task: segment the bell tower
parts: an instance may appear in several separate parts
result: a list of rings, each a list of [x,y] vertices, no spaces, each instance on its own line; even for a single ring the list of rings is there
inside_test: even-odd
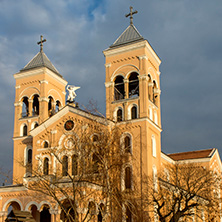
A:
[[[106,117],[116,122],[122,127],[124,128],[125,132],[132,136],[132,144],[134,151],[140,160],[140,166],[148,175],[153,166],[158,168],[161,156],[161,130],[160,89],[160,73],[159,68],[161,61],[147,40],[145,40],[133,24],[133,15],[137,13],[130,6],[130,13],[125,16],[130,18],[130,24],[126,29],[109,48],[103,51],[105,57],[106,77],[105,81],[106,93]]]
[[[159,70],[159,66],[161,62],[159,58],[147,40],[144,39],[133,24],[133,14],[137,14],[137,11],[132,12],[132,7],[130,7],[130,13],[125,16],[130,16],[130,24],[127,28],[111,46],[104,51],[106,61],[105,65],[106,69],[106,79],[105,83],[106,89],[106,117],[118,122],[139,118],[149,118],[155,122],[159,126],[161,126],[160,115],[160,82],[159,78],[160,74]]]
[[[13,173],[20,178],[26,175],[29,168],[24,169],[18,162],[24,159],[24,164],[32,164],[32,139],[29,133],[31,130],[37,127],[54,114],[65,105],[65,86],[67,85],[67,81],[63,79],[62,75],[58,71],[51,62],[43,51],[43,43],[47,41],[41,36],[40,40],[38,43],[40,46],[40,50],[28,64],[17,73],[13,75],[16,81],[15,90],[15,98],[14,135],[13,134],[14,145]]]

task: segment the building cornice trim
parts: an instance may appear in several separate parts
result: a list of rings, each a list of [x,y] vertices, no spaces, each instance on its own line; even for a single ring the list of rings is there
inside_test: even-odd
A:
[[[14,74],[14,77],[16,80],[19,79],[26,77],[29,77],[41,74],[47,74],[51,77],[56,80],[60,83],[64,85],[67,85],[68,82],[66,80],[59,76],[55,73],[49,69],[45,67],[41,68],[39,68],[26,71],[22,71],[18,73]],[[43,81],[48,82],[45,80],[40,80]]]

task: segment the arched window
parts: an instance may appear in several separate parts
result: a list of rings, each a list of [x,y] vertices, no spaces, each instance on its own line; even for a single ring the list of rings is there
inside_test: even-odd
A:
[[[50,96],[47,98],[49,99],[48,106],[48,113],[49,117],[53,116],[55,114],[55,110],[53,106],[53,102],[54,102],[53,98]]]
[[[57,99],[56,104],[55,112],[57,112],[61,109],[61,105],[60,100],[59,102]]]
[[[79,221],[78,219],[78,215],[76,211],[73,209],[77,209],[77,207],[75,203],[73,203],[75,202],[70,200],[72,199],[65,199],[62,203],[63,208],[60,215],[60,221],[66,222],[73,221]]]
[[[73,176],[78,174],[78,156],[77,155],[73,155],[72,158],[72,174]]]
[[[92,140],[94,142],[98,142],[99,138],[98,139],[98,135],[93,135]]]
[[[135,97],[139,96],[139,82],[138,75],[139,77],[138,73],[134,72],[130,74],[129,81],[129,98],[131,97]]]
[[[152,96],[153,98],[152,91],[152,87],[153,85],[152,80],[150,75],[148,75],[149,79],[148,84],[148,97],[151,102],[152,100]]]
[[[152,153],[153,157],[156,157],[157,153],[156,152],[156,140],[154,136],[153,135],[151,141],[152,145],[151,143],[152,147]]]
[[[32,164],[32,149],[29,149],[28,151],[28,155],[27,162],[28,164]]]
[[[44,175],[48,175],[49,173],[49,159],[47,158],[44,159],[43,168],[43,173]]]
[[[68,157],[66,156],[64,156],[62,160],[62,176],[67,176],[68,174]]]
[[[127,205],[126,208],[126,222],[132,222],[132,213],[130,207],[130,206]]]
[[[124,78],[121,76],[117,76],[115,80],[114,91],[114,98],[115,100],[119,100],[124,99],[125,92],[124,89]]]
[[[28,97],[24,97],[22,100],[22,117],[27,117],[29,114]]]
[[[103,216],[105,211],[105,207],[103,203],[101,203],[98,208],[99,211],[98,216],[98,222],[102,222],[103,220]]]
[[[131,189],[132,185],[132,172],[130,167],[126,167],[125,170],[125,189]]]
[[[131,109],[131,118],[133,119],[137,119],[137,107],[135,106],[134,105]]]
[[[43,209],[40,213],[40,221],[49,222],[51,221],[51,215],[49,210],[49,206],[45,205],[43,208]]]
[[[38,127],[38,123],[35,123],[34,126],[34,128]]]
[[[131,138],[128,136],[127,135],[124,139],[124,152],[127,153],[131,153]]]
[[[23,136],[27,136],[27,131],[28,131],[26,123],[23,127]]]
[[[88,205],[89,214],[92,215],[90,216],[96,215],[96,204],[92,201],[90,201]]]
[[[153,81],[153,86],[152,90],[153,96],[153,102],[156,106],[158,103],[158,98],[157,89],[157,85],[155,81]]]
[[[121,122],[123,119],[123,115],[122,110],[120,107],[117,111],[117,122]]]
[[[32,115],[34,116],[39,115],[39,95],[34,95],[33,100],[33,108]]]
[[[98,154],[94,153],[92,158],[93,168],[93,172],[95,173],[99,173],[99,166],[101,163],[100,159],[99,158]]]
[[[50,147],[49,146],[48,142],[46,141],[44,141],[43,147],[46,148]]]

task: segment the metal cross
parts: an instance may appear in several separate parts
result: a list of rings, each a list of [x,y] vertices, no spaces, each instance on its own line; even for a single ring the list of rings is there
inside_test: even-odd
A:
[[[36,43],[39,45],[40,43],[40,52],[44,51],[43,50],[43,43],[47,41],[46,40],[45,38],[44,40],[42,34],[40,37],[40,41]]]
[[[133,8],[134,7],[130,6],[130,13],[125,15],[125,17],[131,16],[130,17],[130,23],[132,26],[133,22],[133,15],[138,13],[138,11],[134,11],[133,13]]]

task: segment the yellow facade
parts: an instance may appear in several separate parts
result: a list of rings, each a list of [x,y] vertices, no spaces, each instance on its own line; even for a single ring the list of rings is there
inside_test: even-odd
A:
[[[82,127],[96,120],[99,126],[112,130],[113,125],[117,125],[121,130],[121,138],[130,137],[131,157],[125,165],[130,167],[139,185],[145,175],[151,175],[159,171],[164,165],[171,164],[180,161],[200,162],[204,165],[210,168],[214,168],[221,172],[221,162],[218,151],[214,150],[214,153],[208,157],[186,159],[186,155],[181,160],[177,160],[172,157],[161,152],[161,109],[160,96],[161,92],[160,85],[160,72],[159,68],[161,61],[147,40],[143,39],[132,23],[117,40],[114,44],[104,51],[105,59],[106,76],[105,80],[106,94],[106,118],[96,116],[80,109],[74,105],[66,104],[65,98],[67,81],[58,73],[51,63],[47,65],[43,63],[36,65],[35,60],[37,56],[44,56],[42,51],[23,69],[13,76],[16,80],[15,91],[15,103],[14,132],[13,185],[0,188],[0,210],[1,214],[0,221],[4,221],[8,212],[10,205],[16,209],[30,211],[32,206],[35,206],[35,216],[36,221],[40,221],[41,213],[43,206],[48,205],[51,216],[51,221],[59,221],[61,210],[50,198],[42,199],[37,198],[35,192],[29,191],[23,184],[29,182],[33,169],[38,167],[43,171],[42,163],[48,158],[49,170],[48,174],[55,174],[57,169],[56,160],[50,153],[49,146],[61,150],[60,155],[68,155],[68,164],[71,164],[71,156],[75,153],[75,149],[67,149],[62,151],[63,146],[68,143],[69,133],[64,128],[65,123],[69,120],[73,121],[76,127]],[[136,38],[128,39],[124,39],[126,32],[134,33]],[[102,202],[98,194],[94,200],[98,206]],[[81,206],[79,212],[85,212],[86,206]],[[119,221],[127,221],[123,218],[119,218]],[[75,137],[81,137],[77,132]],[[31,168],[23,166],[27,166],[31,163]],[[46,57],[44,59],[48,61]]]

